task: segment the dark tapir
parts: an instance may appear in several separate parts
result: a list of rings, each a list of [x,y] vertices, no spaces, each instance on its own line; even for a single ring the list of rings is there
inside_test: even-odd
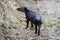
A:
[[[26,8],[28,7],[21,7],[16,9],[19,11],[24,12],[26,17],[27,23],[26,28],[28,28],[29,22],[30,20],[31,24],[31,26],[32,28],[34,23],[35,26],[35,33],[39,33],[37,34],[40,35],[40,30],[42,22],[42,19],[40,15],[35,12],[34,12],[30,10]]]

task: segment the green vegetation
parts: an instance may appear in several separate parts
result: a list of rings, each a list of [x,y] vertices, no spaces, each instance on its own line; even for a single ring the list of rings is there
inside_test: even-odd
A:
[[[19,26],[18,22],[16,22],[12,24],[12,27],[15,29],[17,29],[18,26],[19,28]]]
[[[6,14],[5,14],[2,16],[2,20],[1,18],[0,22],[2,25],[1,26],[5,28],[6,28],[7,24],[6,26]]]
[[[58,23],[60,23],[60,20],[57,20]]]
[[[53,22],[51,21],[48,22],[48,27],[52,27],[53,26]]]
[[[10,23],[10,21],[6,19],[9,19],[5,16],[7,15],[5,13],[2,17],[1,21],[0,19],[0,24],[2,27],[11,29],[11,27],[15,29],[17,29],[18,26],[19,28],[19,23],[18,22],[14,22]]]

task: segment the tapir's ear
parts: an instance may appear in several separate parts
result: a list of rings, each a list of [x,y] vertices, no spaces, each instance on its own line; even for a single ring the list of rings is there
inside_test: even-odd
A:
[[[27,8],[28,7],[23,8],[26,10]]]

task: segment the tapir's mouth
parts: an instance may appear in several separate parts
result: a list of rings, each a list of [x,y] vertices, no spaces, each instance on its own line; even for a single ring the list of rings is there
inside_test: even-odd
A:
[[[19,11],[19,8],[15,9]]]
[[[20,8],[15,9],[21,12],[23,12],[25,11],[21,8]]]

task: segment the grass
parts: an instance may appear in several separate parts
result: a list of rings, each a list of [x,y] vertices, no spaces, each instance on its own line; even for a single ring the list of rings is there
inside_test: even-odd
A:
[[[57,20],[58,23],[60,23],[60,20]]]
[[[14,22],[10,23],[10,21],[6,19],[9,19],[5,16],[7,15],[5,14],[2,16],[2,20],[1,18],[0,22],[2,25],[1,24],[2,27],[11,29],[11,27],[15,29],[17,29],[18,26],[19,28],[19,23],[18,22]]]
[[[19,28],[19,26],[18,22],[16,22],[12,24],[12,27],[15,29],[17,29],[18,26]]]
[[[53,26],[53,22],[51,21],[48,22],[48,27],[52,27]]]

